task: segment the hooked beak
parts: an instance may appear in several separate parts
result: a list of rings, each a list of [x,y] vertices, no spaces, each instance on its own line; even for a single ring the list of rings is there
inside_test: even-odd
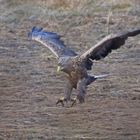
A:
[[[61,67],[59,66],[57,66],[57,73],[59,73],[61,69]]]

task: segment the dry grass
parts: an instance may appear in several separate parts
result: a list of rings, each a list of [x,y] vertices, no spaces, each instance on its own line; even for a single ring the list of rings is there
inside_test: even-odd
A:
[[[108,11],[111,11],[113,16],[116,12],[122,11],[127,12],[136,11],[137,8],[139,4],[139,1],[135,0],[124,0],[126,1],[120,0],[108,0],[107,2],[103,0],[98,0],[100,1],[94,0],[47,0],[41,0],[37,1],[27,0],[21,1],[23,0],[5,0],[7,1],[2,0],[1,8],[0,10],[1,14],[0,18],[4,21],[10,20],[7,22],[11,22],[17,19],[19,20],[20,19],[27,18],[38,19],[38,18],[45,21],[46,20],[49,18],[66,17],[67,15],[70,16],[78,16],[80,15],[85,17],[95,15],[93,14],[100,13],[106,13],[107,16],[110,12]]]
[[[88,17],[91,16],[101,13],[102,14],[106,13],[106,17],[104,17],[106,21],[104,22],[108,22],[113,18],[110,18],[119,12],[119,11],[123,11],[124,13],[135,12],[139,13],[136,10],[139,4],[139,2],[135,0],[125,0],[127,1],[119,0],[108,0],[107,2],[103,0],[98,0],[100,1],[94,0],[45,0],[41,0],[37,1],[27,0],[21,1],[23,0],[5,0],[7,1],[2,0],[1,8],[0,11],[1,13],[0,18],[2,22],[10,23],[15,22],[21,21],[26,18],[26,19],[30,19],[46,21],[58,18],[66,21],[70,16],[75,16],[75,17],[79,16],[87,18],[88,21]],[[72,19],[71,24],[73,21]],[[109,26],[105,27],[108,28],[108,27]]]
[[[4,3],[8,3],[9,6],[13,6],[18,7],[20,5],[26,5],[26,6],[30,4],[31,5],[32,5],[31,9],[27,9],[30,10],[35,6],[40,6],[45,9],[58,10],[66,10],[76,12],[76,11],[81,12],[84,10],[88,10],[89,12],[96,11],[96,9],[100,9],[101,10],[105,9],[109,7],[113,7],[112,9],[116,10],[117,9],[125,9],[130,7],[133,6],[139,5],[139,2],[135,0],[124,0],[126,1],[120,0],[109,0],[106,2],[103,0],[98,1],[96,0],[64,0],[41,0],[34,2],[31,0],[23,0],[25,1],[17,0],[11,0],[13,1],[8,0]]]

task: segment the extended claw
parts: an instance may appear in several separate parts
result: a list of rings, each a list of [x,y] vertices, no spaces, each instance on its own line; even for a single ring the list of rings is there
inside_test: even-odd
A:
[[[66,103],[66,99],[63,97],[59,99],[58,100],[56,103],[56,105],[60,103],[61,103],[61,104],[64,108],[64,100]]]
[[[76,96],[74,99],[71,99],[72,104],[71,105],[72,108],[74,104],[75,105],[77,101],[77,100]]]
[[[67,99],[63,97],[59,99],[58,100],[56,103],[56,105],[60,103],[61,103],[61,104],[64,108],[64,102],[67,102]],[[72,107],[76,104],[77,100],[76,96],[75,98],[69,100],[72,102],[71,107]]]

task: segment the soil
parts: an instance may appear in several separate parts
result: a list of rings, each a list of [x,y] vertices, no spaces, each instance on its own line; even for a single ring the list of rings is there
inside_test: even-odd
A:
[[[19,15],[16,18],[9,15],[9,17],[5,16],[0,23],[0,140],[24,140],[28,139],[39,140],[53,139],[60,140],[64,139],[79,140],[140,140],[140,43],[139,36],[129,39],[123,47],[118,50],[113,51],[110,55],[103,60],[94,63],[91,73],[96,75],[105,73],[109,73],[111,75],[101,80],[95,81],[87,90],[86,100],[84,104],[77,104],[71,108],[69,103],[63,107],[60,105],[56,106],[57,99],[63,96],[63,90],[65,83],[65,76],[63,73],[57,74],[56,70],[57,66],[57,62],[56,59],[48,49],[38,43],[28,39],[27,35],[33,26],[38,26],[43,27],[47,30],[57,32],[62,35],[66,45],[69,46],[79,53],[81,53],[93,46],[95,43],[106,35],[106,20],[107,16],[105,12],[99,11],[85,16],[76,14],[71,14],[53,17],[53,15],[47,19],[31,17],[25,15],[18,11]],[[133,14],[121,9],[121,10],[113,14],[109,26],[110,28],[109,33],[115,33],[140,27],[140,18],[137,12]],[[73,97],[76,96],[76,89],[73,93]],[[4,10],[2,11],[6,13],[8,11]]]

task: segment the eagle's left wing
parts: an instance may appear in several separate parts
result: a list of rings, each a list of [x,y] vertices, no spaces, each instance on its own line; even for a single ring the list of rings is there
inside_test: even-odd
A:
[[[87,51],[81,55],[81,58],[86,60],[89,61],[90,59],[93,60],[99,60],[105,57],[110,53],[111,53],[112,50],[120,48],[121,46],[125,44],[125,41],[129,38],[127,37],[132,37],[137,35],[140,34],[140,29],[136,29],[138,30],[129,31],[124,33],[118,34],[109,35],[101,40],[101,41]]]

